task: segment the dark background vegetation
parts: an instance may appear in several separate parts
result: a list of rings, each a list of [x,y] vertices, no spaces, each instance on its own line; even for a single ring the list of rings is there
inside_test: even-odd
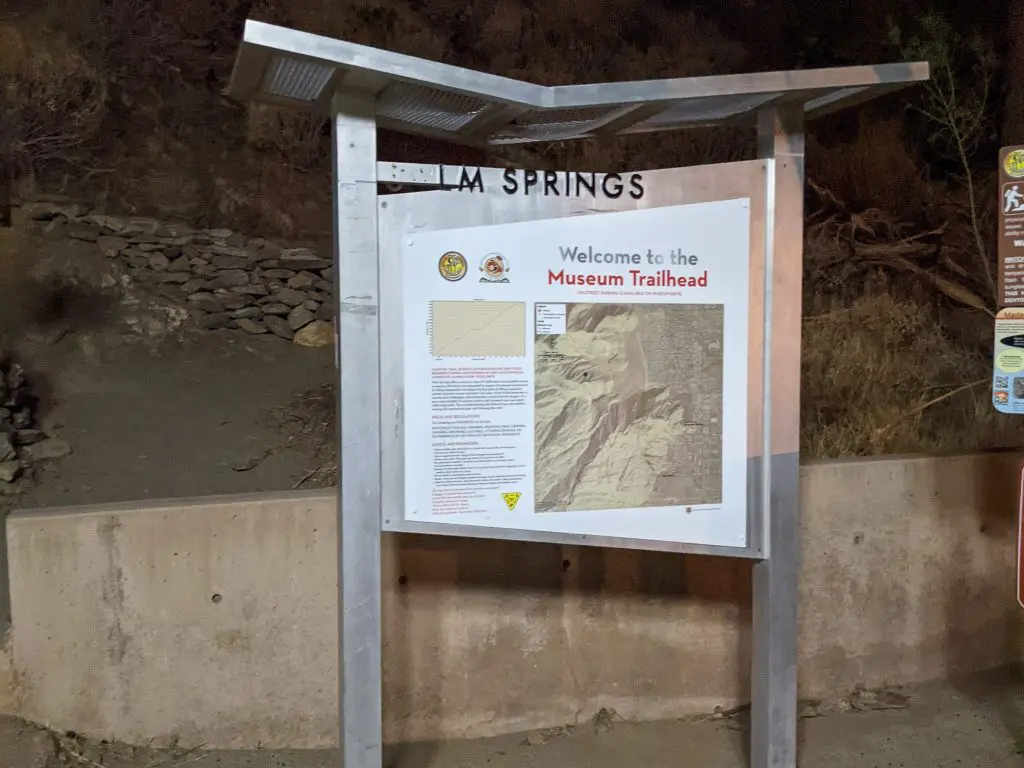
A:
[[[545,84],[622,80],[927,59],[934,65],[932,83],[813,123],[808,145],[803,412],[804,451],[817,457],[1018,446],[1024,434],[1015,420],[994,413],[988,391],[994,297],[995,163],[1000,143],[1024,142],[1024,2],[910,2],[906,0],[701,0],[686,3],[659,0],[136,0],[9,0],[0,7],[0,186],[17,198],[57,192],[112,213],[149,215],[281,238],[325,237],[330,231],[327,126],[313,116],[233,103],[223,96],[244,19],[249,17]],[[752,156],[754,136],[738,129],[627,139],[603,145],[581,142],[487,153],[389,134],[381,138],[381,158],[400,161],[487,163],[609,171],[716,162]],[[33,256],[12,242],[0,254],[0,314]]]

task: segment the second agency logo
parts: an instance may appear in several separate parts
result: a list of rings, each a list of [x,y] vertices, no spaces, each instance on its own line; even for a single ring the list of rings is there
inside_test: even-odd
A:
[[[497,253],[490,253],[481,259],[480,270],[482,274],[479,282],[496,283],[509,283],[508,275],[510,268],[507,258]]]

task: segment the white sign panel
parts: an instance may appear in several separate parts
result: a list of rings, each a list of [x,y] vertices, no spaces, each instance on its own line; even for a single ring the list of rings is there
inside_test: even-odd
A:
[[[747,546],[747,388],[750,215],[749,199],[742,199],[412,234],[407,238],[404,258],[405,519],[415,521],[735,547]]]

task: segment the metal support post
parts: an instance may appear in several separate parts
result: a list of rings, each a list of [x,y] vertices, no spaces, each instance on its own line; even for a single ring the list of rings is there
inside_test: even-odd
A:
[[[799,527],[799,413],[804,170],[803,108],[798,108],[765,111],[759,115],[759,155],[768,161],[766,215],[766,266],[770,280],[765,304],[767,339],[764,364],[766,417],[764,454],[767,509],[765,558],[754,566],[753,580],[751,768],[792,768],[796,767],[798,574],[800,546]]]
[[[339,92],[333,99],[334,262],[338,369],[339,506],[337,520],[338,556],[339,743],[342,768],[380,768],[382,764],[381,537],[380,449],[376,122],[373,97]]]

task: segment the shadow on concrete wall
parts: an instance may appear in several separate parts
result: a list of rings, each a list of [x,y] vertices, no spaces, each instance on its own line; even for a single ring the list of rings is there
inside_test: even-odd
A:
[[[699,630],[692,635],[693,643],[671,646],[638,630],[633,636],[637,647],[610,647],[618,638],[601,637],[610,619],[629,623],[634,605],[646,603],[645,615],[674,603],[703,604],[713,611],[734,613],[739,630],[736,648],[737,689],[743,702],[750,699],[752,563],[744,560],[612,549],[439,536],[403,535],[394,540],[398,547],[389,566],[385,557],[385,599],[395,601],[385,615],[413,617],[415,634],[402,626],[385,630],[385,676],[403,674],[390,688],[421,692],[416,716],[437,723],[452,715],[438,694],[428,692],[406,672],[386,669],[390,646],[393,658],[416,659],[416,668],[444,669],[440,649],[452,628],[423,625],[451,612],[440,609],[439,600],[505,602],[508,614],[528,613],[537,627],[555,628],[544,634],[547,643],[565,643],[563,657],[571,667],[573,656],[592,654],[590,661],[566,670],[564,679],[537,678],[520,687],[528,691],[565,684],[580,701],[596,698],[613,686],[624,696],[641,696],[659,682],[628,677],[630,668],[662,668],[667,678],[678,679],[680,669],[693,668],[692,657],[702,652]],[[479,628],[479,645],[495,644],[494,652],[481,653],[469,674],[481,686],[500,685],[514,667],[522,675],[521,650],[535,642],[521,627]],[[389,749],[387,765],[425,764],[433,753],[429,744],[404,742]],[[510,693],[494,716],[500,720],[515,719],[530,702]],[[388,698],[388,707],[397,707],[402,718],[409,703]],[[595,665],[594,658],[610,662]]]

